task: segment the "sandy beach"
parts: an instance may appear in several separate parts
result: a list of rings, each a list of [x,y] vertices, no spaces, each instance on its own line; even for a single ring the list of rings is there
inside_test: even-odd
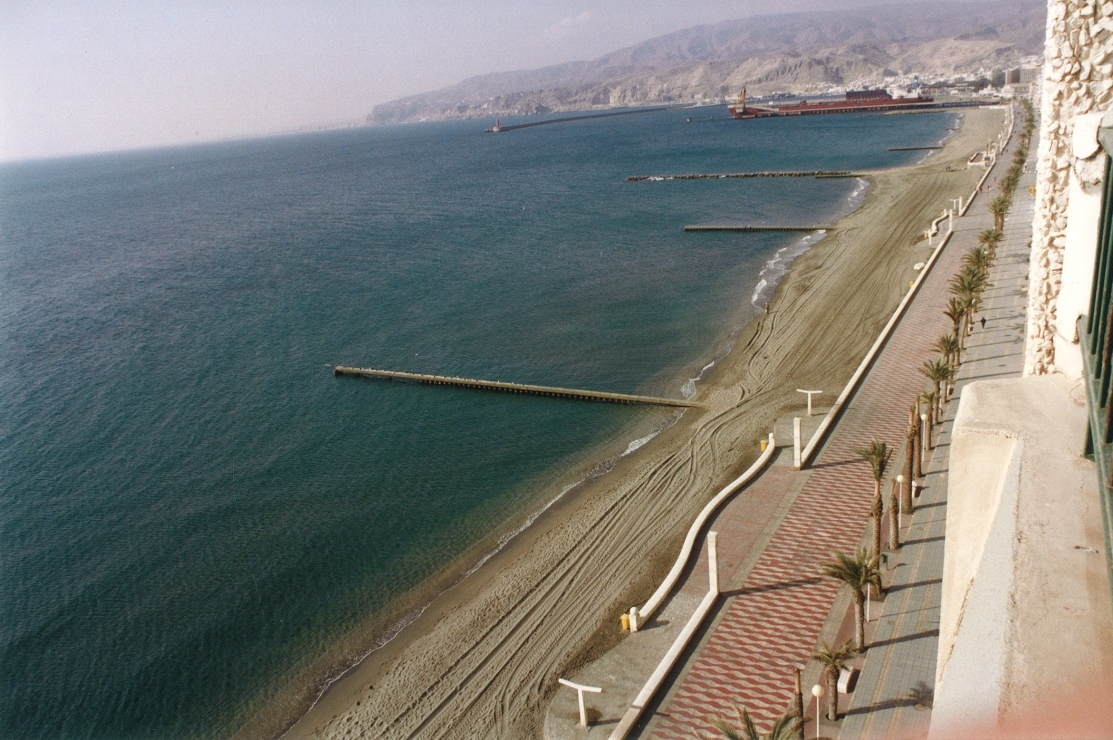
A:
[[[689,409],[680,420],[606,474],[570,492],[475,573],[436,599],[411,625],[341,678],[287,734],[288,738],[414,737],[429,738],[538,738],[543,714],[560,675],[592,659],[622,638],[617,615],[650,595],[671,564],[690,522],[707,500],[758,457],[758,441],[771,430],[775,419],[805,407],[797,388],[823,389],[832,399],[847,381],[916,275],[913,267],[931,252],[922,232],[958,193],[969,193],[984,171],[965,167],[968,157],[994,140],[1003,127],[1003,109],[967,109],[960,128],[944,147],[920,164],[869,174],[871,187],[861,208],[838,222],[826,238],[796,260],[777,288],[768,310],[748,324],[729,353],[700,384],[696,400],[709,405],[707,410]],[[276,729],[253,724],[242,736],[274,735]]]

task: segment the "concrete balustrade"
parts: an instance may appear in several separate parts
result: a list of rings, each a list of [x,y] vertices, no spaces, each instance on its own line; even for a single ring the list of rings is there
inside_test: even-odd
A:
[[[648,621],[661,605],[676,584],[690,557],[699,532],[710,517],[727,498],[757,475],[772,458],[776,448],[774,435],[769,433],[767,446],[757,461],[739,477],[726,486],[707,504],[694,521],[684,541],[677,559],[672,568],[658,588],[646,603],[637,611],[643,624]]]
[[[609,736],[609,740],[624,740],[656,693],[694,635],[715,604],[720,593],[719,589],[717,551],[717,532],[711,531],[708,535],[708,556],[709,588],[704,598],[662,659],[619,723]],[[772,443],[768,449],[773,449]]]

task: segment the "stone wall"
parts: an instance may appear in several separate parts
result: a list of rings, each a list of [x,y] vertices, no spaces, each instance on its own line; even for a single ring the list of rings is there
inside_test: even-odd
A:
[[[1041,120],[1038,156],[1037,189],[1029,280],[1028,327],[1026,344],[1025,375],[1040,375],[1056,371],[1056,332],[1069,340],[1074,336],[1074,326],[1057,326],[1058,300],[1062,283],[1064,253],[1068,244],[1067,229],[1072,169],[1077,166],[1076,178],[1091,179],[1092,163],[1083,163],[1072,157],[1071,141],[1077,116],[1103,112],[1113,108],[1113,0],[1049,0],[1044,70],[1040,105]]]

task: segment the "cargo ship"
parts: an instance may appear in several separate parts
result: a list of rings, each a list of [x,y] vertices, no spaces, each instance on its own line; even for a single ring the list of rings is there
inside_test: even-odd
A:
[[[815,102],[811,103],[805,100],[780,106],[747,106],[745,87],[738,97],[738,104],[727,108],[735,119],[745,119],[858,112],[867,111],[887,111],[937,107],[932,97],[893,97],[887,91],[879,89],[873,90],[848,91],[843,100]]]

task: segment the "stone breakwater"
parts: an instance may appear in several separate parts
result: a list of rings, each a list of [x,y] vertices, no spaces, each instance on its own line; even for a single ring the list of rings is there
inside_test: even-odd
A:
[[[1050,0],[1048,4],[1047,29],[1040,112],[1041,117],[1036,200],[1029,279],[1028,324],[1024,373],[1030,376],[1055,371],[1054,337],[1057,332],[1069,341],[1074,339],[1075,326],[1058,327],[1057,306],[1061,288],[1066,232],[1070,174],[1072,167],[1082,188],[1095,188],[1102,178],[1086,158],[1073,155],[1071,143],[1077,116],[1113,109],[1113,1]]]
[[[710,174],[649,175],[642,175],[630,176],[626,178],[629,182],[682,180],[758,178],[777,177],[856,177],[858,173],[847,171],[764,171],[760,172],[751,172]]]

